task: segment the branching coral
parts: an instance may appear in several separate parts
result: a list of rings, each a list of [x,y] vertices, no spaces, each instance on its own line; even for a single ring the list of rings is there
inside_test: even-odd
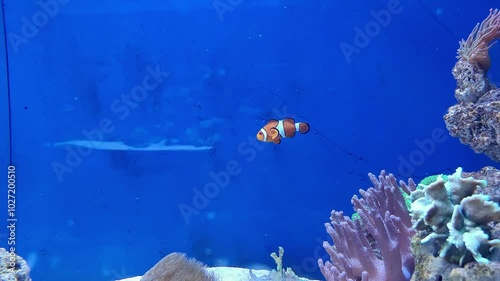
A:
[[[490,67],[489,48],[495,43],[492,43],[494,40],[500,38],[500,13],[498,9],[490,9],[490,12],[487,18],[483,20],[480,24],[478,23],[466,40],[461,40],[457,58],[460,59],[464,59],[470,62],[476,62],[485,73]]]
[[[402,194],[394,176],[382,171],[379,177],[368,174],[374,186],[366,191],[360,189],[361,199],[355,196],[351,199],[355,210],[359,215],[360,219],[352,220],[341,212],[331,211],[331,223],[325,224],[327,232],[335,243],[331,245],[325,241],[323,245],[330,257],[330,261],[325,262],[318,260],[319,266],[327,281],[349,281],[360,280],[364,281],[375,280],[409,280],[414,269],[414,259],[411,253],[410,241],[414,231],[411,227],[411,221]],[[415,183],[410,179],[409,184],[400,183],[402,190],[408,194],[415,189]]]

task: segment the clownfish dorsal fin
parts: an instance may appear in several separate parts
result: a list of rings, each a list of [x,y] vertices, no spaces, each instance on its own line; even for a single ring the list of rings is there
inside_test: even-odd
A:
[[[268,120],[267,124],[273,126],[273,127],[276,126],[277,123],[278,125],[279,121],[280,120],[275,119],[271,119],[269,120]]]
[[[279,136],[279,132],[277,128],[275,127],[271,127],[273,128],[270,128],[269,133],[269,135],[273,141],[275,139]]]

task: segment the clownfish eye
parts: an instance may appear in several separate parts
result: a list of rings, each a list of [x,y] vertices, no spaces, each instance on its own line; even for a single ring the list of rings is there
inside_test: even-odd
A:
[[[262,135],[262,132],[257,133],[260,135]]]

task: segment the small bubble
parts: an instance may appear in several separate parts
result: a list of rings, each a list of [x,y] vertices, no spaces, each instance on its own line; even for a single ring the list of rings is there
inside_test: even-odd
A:
[[[215,217],[215,212],[208,212],[206,216],[208,220],[213,220]]]

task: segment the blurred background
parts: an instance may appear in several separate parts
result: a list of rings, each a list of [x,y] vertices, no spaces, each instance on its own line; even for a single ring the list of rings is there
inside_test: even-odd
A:
[[[471,150],[449,135],[442,117],[454,103],[455,82],[451,74],[459,40],[468,36],[475,24],[487,17],[490,4],[475,1],[385,0],[378,1],[232,0],[165,0],[161,1],[117,0],[4,0],[5,34],[8,57],[1,55],[2,77],[9,77],[10,103],[6,91],[1,95],[2,149],[0,162],[5,170],[11,158],[17,173],[17,252],[31,265],[33,281],[71,281],[112,280],[141,275],[167,254],[178,250],[210,266],[275,267],[269,254],[281,246],[285,248],[284,265],[302,276],[321,278],[316,261],[327,256],[320,243],[329,238],[324,229],[332,208],[352,215],[351,196],[371,186],[367,173],[379,174],[383,168],[405,182],[410,176],[417,181],[431,174],[452,173],[459,166],[470,172],[495,163]],[[311,123],[311,133],[284,140],[280,145],[256,142],[255,135],[268,119],[287,116]],[[129,150],[104,150],[57,144],[76,140],[126,143],[130,147],[143,148],[164,140],[165,146],[180,145],[212,147],[201,151]],[[500,83],[500,50],[497,44],[491,50],[493,64],[488,77]],[[5,228],[0,235],[1,247],[7,247]],[[11,117],[12,150],[9,146],[9,112]],[[0,78],[1,88],[7,89],[7,78]]]

